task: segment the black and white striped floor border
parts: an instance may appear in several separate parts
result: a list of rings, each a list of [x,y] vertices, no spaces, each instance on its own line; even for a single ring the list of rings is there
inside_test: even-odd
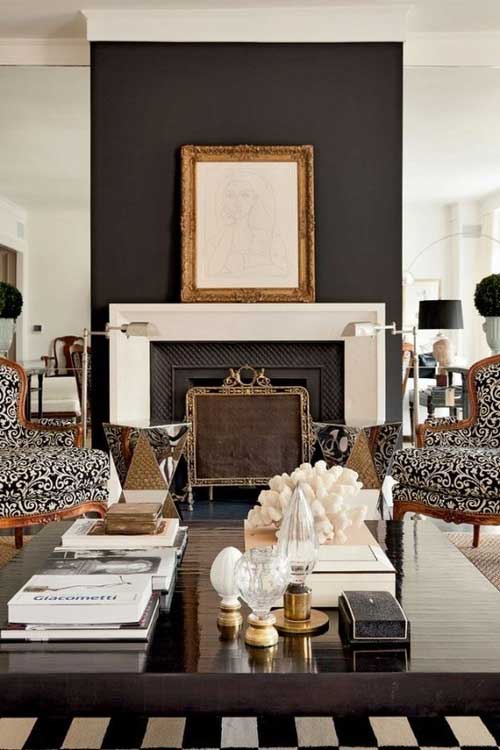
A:
[[[0,750],[136,750],[140,748],[172,750],[201,750],[207,748],[218,750],[255,750],[261,748],[276,750],[322,749],[341,750],[383,748],[387,750],[402,750],[406,748],[433,750],[445,748],[478,750],[500,748],[500,716],[453,716],[434,718],[390,717],[360,717],[350,718],[278,716],[246,717],[226,717],[210,715],[192,715],[188,717],[136,717],[90,718],[84,717],[0,718]]]

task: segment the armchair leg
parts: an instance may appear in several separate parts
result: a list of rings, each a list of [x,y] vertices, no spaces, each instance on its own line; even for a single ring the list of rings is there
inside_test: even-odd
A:
[[[14,531],[15,541],[15,549],[19,549],[23,547],[23,528],[21,527],[16,527]]]
[[[473,530],[473,547],[476,548],[479,546],[480,540],[480,534],[481,526],[479,525],[474,525]]]
[[[394,521],[398,521],[403,520],[406,511],[405,509],[398,506],[399,505],[394,505],[392,511],[392,517]]]

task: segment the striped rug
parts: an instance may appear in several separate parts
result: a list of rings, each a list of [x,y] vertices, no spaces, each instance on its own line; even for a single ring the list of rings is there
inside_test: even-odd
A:
[[[0,718],[0,748],[12,750],[55,750],[61,748],[68,750],[107,750],[148,748],[180,750],[184,748],[191,750],[207,748],[230,750],[254,750],[261,748],[297,750],[301,748],[340,750],[354,748],[395,750],[422,748],[433,750],[440,748],[469,749],[498,748],[500,741],[500,717],[450,716],[445,718],[363,717],[348,718],[272,716],[262,717],[225,717],[209,715],[192,715],[188,718],[174,717],[55,718]]]

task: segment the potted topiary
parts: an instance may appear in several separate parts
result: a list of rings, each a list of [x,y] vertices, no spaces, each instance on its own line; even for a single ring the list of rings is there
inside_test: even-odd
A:
[[[15,328],[15,321],[22,311],[23,300],[21,292],[14,286],[5,282],[0,282],[0,352],[3,356],[7,356],[10,347],[13,339]]]
[[[474,298],[475,305],[480,315],[486,318],[482,328],[486,334],[487,342],[493,355],[500,353],[500,274],[492,274],[482,279],[477,285]]]

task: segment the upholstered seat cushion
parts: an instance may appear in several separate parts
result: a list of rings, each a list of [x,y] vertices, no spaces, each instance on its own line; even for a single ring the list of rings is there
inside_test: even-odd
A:
[[[487,495],[480,497],[476,496],[459,494],[453,495],[442,491],[436,492],[426,490],[422,488],[418,488],[396,484],[393,489],[393,499],[394,507],[397,508],[398,503],[417,503],[421,511],[425,513],[423,506],[452,514],[457,512],[461,515],[459,522],[463,522],[463,514],[472,513],[477,518],[477,514],[492,515],[500,515],[500,495],[495,498]]]
[[[421,489],[427,492],[441,493],[445,496],[460,497],[464,502],[466,498],[494,498],[500,500],[500,450],[479,448],[437,448],[427,447],[423,449],[410,449],[398,451],[393,458],[392,477],[400,486]]]
[[[0,451],[0,517],[26,516],[71,508],[85,502],[107,502],[107,485],[109,477],[109,460],[107,454],[100,450],[62,447],[48,447],[41,449],[5,449]]]

